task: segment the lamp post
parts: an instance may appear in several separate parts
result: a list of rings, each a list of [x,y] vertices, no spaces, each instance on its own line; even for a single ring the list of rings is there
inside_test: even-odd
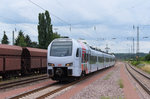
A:
[[[131,39],[132,40],[131,43],[132,43],[131,46],[132,44],[131,53],[134,54],[134,45],[135,47],[134,41],[134,37],[127,37],[127,40]]]

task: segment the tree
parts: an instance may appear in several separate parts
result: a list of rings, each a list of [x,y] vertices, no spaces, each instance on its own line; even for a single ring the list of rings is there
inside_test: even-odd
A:
[[[26,47],[27,45],[27,43],[26,43],[24,35],[22,30],[20,30],[18,36],[15,41],[15,45],[22,46],[22,47]]]
[[[40,13],[39,15],[39,19],[38,32],[38,36],[39,46],[40,48],[44,48],[45,46],[45,39],[46,35],[45,32],[46,34],[45,28],[45,24],[44,13]]]
[[[19,46],[24,47],[28,46],[27,45],[25,41],[25,39],[22,35],[19,39],[18,47]]]
[[[56,31],[54,34],[53,32],[53,36],[52,40],[56,38],[60,38],[61,37]]]
[[[37,42],[31,42],[31,47],[36,48],[38,48],[38,46]]]
[[[45,19],[46,23],[46,41],[47,39],[46,45],[46,49],[50,43],[53,39],[53,32],[52,28],[51,19],[48,11],[45,11],[46,21]]]
[[[149,54],[145,56],[145,60],[148,61],[150,61],[150,52]]]
[[[27,45],[27,47],[31,47],[31,44],[32,42],[28,34],[27,36],[26,34],[25,41]]]
[[[48,46],[53,39],[54,39],[52,26],[51,21],[51,19],[48,11],[45,11],[45,13],[39,13],[39,18],[38,16],[39,21],[38,26],[38,35],[39,47],[42,48],[47,49]],[[56,36],[58,34],[55,34],[55,38]]]
[[[8,38],[4,30],[4,34],[3,37],[1,41],[2,44],[9,44]]]

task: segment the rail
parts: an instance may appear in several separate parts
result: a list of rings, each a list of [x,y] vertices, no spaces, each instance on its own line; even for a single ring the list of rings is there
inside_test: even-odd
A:
[[[128,67],[127,64],[125,64],[125,66],[127,70],[130,74],[139,84],[150,96],[150,83],[149,85],[150,81],[150,78],[148,76],[134,68],[130,65],[128,63]]]
[[[30,95],[33,95],[35,92],[38,96],[39,94],[40,93],[41,95],[41,91],[48,89],[48,92],[42,92],[45,94],[36,97],[36,99],[42,99],[47,97],[62,90],[71,86],[84,80],[90,77],[95,75],[100,72],[104,72],[106,69],[99,71],[91,73],[92,74],[88,74],[88,75],[81,78],[70,83],[64,84],[66,85],[58,86],[59,83],[57,82],[43,87],[32,90],[28,92],[23,93],[19,95],[13,96],[15,97],[10,97],[10,99],[17,99],[25,97],[25,98],[30,97],[31,99]],[[36,93],[37,91],[38,93],[38,94]]]
[[[24,78],[13,81],[3,82],[5,83],[0,83],[0,89],[4,89],[9,88],[16,86],[25,84],[38,81],[43,80],[48,78],[46,74],[42,75],[36,76]]]

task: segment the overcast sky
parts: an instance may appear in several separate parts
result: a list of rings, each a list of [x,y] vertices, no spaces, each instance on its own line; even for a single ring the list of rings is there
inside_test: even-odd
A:
[[[126,52],[131,52],[132,40],[134,36],[135,42],[135,50],[136,52],[136,27],[139,26],[140,28],[140,52],[146,52],[146,53],[150,51],[150,15],[150,0],[30,0],[32,1],[50,12],[51,17],[54,31],[56,31],[63,36],[68,36],[71,38],[77,39],[81,38],[86,40],[92,45],[99,46],[104,51],[107,44],[110,49],[110,52],[114,52],[116,53],[123,52],[128,53]],[[37,30],[38,18],[38,14],[44,12],[44,11],[27,0],[1,0],[0,7],[0,41],[3,35],[4,29],[12,45],[12,31],[16,29],[15,34],[15,38],[18,34],[18,30],[23,30],[24,34],[30,35],[32,41],[38,41],[37,37],[38,35]],[[61,18],[63,21],[59,20],[57,17]],[[71,24],[71,32],[70,30],[70,26],[67,24]],[[149,38],[142,38],[144,37],[149,37]],[[111,39],[115,37],[117,39]],[[133,24],[134,26],[135,28],[133,28]]]

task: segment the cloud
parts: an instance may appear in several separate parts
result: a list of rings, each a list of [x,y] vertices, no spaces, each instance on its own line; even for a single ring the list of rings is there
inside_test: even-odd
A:
[[[100,46],[104,51],[107,43],[110,48],[112,52],[129,52],[129,48],[127,45],[132,40],[127,40],[128,37],[134,37],[136,42],[136,27],[133,31],[133,24],[135,27],[140,26],[140,36],[141,46],[146,46],[140,51],[147,52],[150,50],[150,47],[145,45],[149,44],[149,39],[143,39],[144,36],[150,37],[149,32],[150,32],[149,27],[150,16],[149,12],[150,6],[149,7],[150,1],[146,0],[104,0],[49,0],[31,0],[50,12],[50,14],[52,21],[53,27],[58,29],[53,31],[56,31],[63,36],[68,36],[75,39],[82,38],[88,40],[91,44]],[[44,12],[44,11],[27,0],[12,0],[14,1],[6,0],[2,0],[0,4],[0,41],[3,35],[3,31],[5,30],[9,37],[9,40],[13,40],[11,35],[13,30],[17,28],[16,36],[19,30],[23,30],[25,34],[30,35],[33,41],[38,41],[37,25],[38,23],[38,14]],[[57,16],[65,21],[62,21],[54,16]],[[71,32],[70,29],[70,25],[67,24],[71,24]],[[113,41],[112,38],[117,38]],[[96,27],[96,29],[93,28]]]

